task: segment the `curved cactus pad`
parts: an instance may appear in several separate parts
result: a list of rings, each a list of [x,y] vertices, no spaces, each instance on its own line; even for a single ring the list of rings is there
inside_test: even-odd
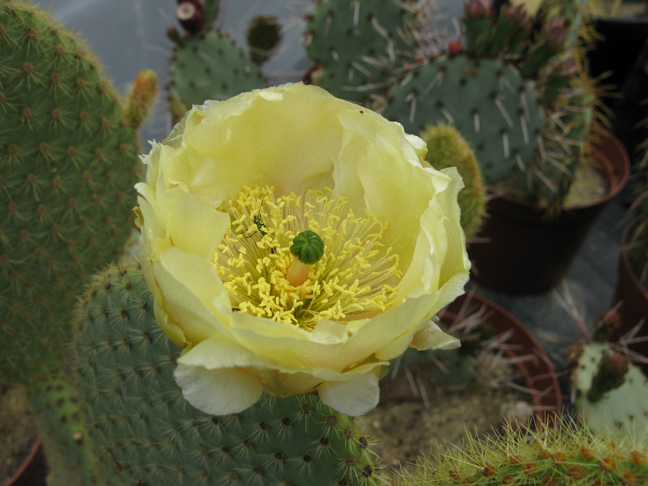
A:
[[[317,63],[319,69],[313,76],[315,83],[326,89],[336,96],[352,101],[363,102],[373,93],[384,91],[393,75],[394,68],[413,61],[417,45],[411,25],[415,16],[413,3],[406,1],[384,0],[327,0],[320,3],[315,9],[306,27],[306,33],[308,37],[307,52],[310,58]]]
[[[475,61],[462,54],[454,57],[435,60],[410,70],[388,96],[388,103],[382,114],[387,118],[401,122],[408,133],[419,133],[425,126],[442,121],[454,125],[470,144],[478,160],[486,186],[506,177],[529,161],[538,145],[538,133],[543,125],[543,112],[532,83],[523,79],[515,68],[498,59],[484,59]]]
[[[80,392],[85,401],[89,430],[95,444],[102,474],[109,484],[151,486],[211,485],[300,486],[379,485],[379,471],[375,467],[368,443],[351,418],[339,414],[322,404],[316,396],[279,399],[267,397],[242,413],[228,416],[210,416],[196,410],[185,401],[173,377],[174,363],[181,351],[163,335],[153,316],[153,301],[139,269],[132,267],[112,268],[95,279],[84,303],[78,345],[80,380]]]
[[[224,100],[245,91],[266,87],[266,82],[258,66],[228,37],[220,33],[212,31],[201,37],[189,39],[180,47],[176,47],[172,67],[170,93],[174,113],[178,119],[194,104],[201,104],[208,100]]]
[[[26,382],[33,374],[46,373],[50,365],[62,361],[62,351],[68,339],[72,309],[85,277],[112,260],[121,249],[132,227],[132,208],[136,201],[132,186],[140,179],[136,132],[126,119],[118,97],[102,74],[96,58],[75,35],[65,29],[46,13],[23,2],[1,1],[0,9],[0,380]]]

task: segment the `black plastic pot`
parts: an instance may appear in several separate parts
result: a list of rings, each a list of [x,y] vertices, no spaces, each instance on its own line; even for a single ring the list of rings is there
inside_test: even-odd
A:
[[[487,209],[489,216],[477,239],[484,242],[472,244],[468,251],[473,264],[473,280],[490,289],[509,294],[531,294],[543,292],[553,287],[562,280],[592,226],[609,201],[620,191],[627,181],[630,168],[627,152],[616,137],[606,132],[595,147],[595,154],[609,183],[609,191],[606,196],[593,203],[563,210],[557,218],[548,219],[542,210],[530,204],[505,196],[497,197],[489,201]]]

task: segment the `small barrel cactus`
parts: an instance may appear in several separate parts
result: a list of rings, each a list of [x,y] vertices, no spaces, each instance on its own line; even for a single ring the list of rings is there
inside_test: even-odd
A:
[[[474,236],[480,228],[486,213],[486,197],[480,168],[472,149],[456,128],[446,123],[441,123],[434,126],[427,127],[420,135],[428,147],[428,153],[426,159],[431,166],[439,170],[449,167],[456,167],[464,181],[465,187],[459,194],[458,199],[461,210],[461,225],[467,237]]]

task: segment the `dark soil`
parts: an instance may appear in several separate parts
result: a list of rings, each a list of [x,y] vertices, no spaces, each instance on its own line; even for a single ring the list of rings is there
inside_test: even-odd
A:
[[[35,423],[31,413],[29,402],[23,389],[15,386],[11,387],[0,383],[0,484],[2,484],[14,475],[28,456],[38,435]]]

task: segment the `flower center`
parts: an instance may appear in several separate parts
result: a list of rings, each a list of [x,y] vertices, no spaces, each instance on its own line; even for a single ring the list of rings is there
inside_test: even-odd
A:
[[[382,240],[386,226],[371,215],[359,217],[348,207],[346,198],[335,194],[328,188],[323,191],[309,190],[302,198],[292,194],[276,198],[272,187],[244,188],[235,200],[229,202],[226,208],[231,218],[231,223],[212,261],[229,294],[234,310],[295,325],[310,331],[321,318],[344,322],[371,317],[396,305],[397,284],[402,276],[398,264],[398,257]],[[318,234],[324,244],[323,256],[310,266],[300,262],[290,249],[296,236],[307,230]],[[296,272],[303,276],[294,278]]]

